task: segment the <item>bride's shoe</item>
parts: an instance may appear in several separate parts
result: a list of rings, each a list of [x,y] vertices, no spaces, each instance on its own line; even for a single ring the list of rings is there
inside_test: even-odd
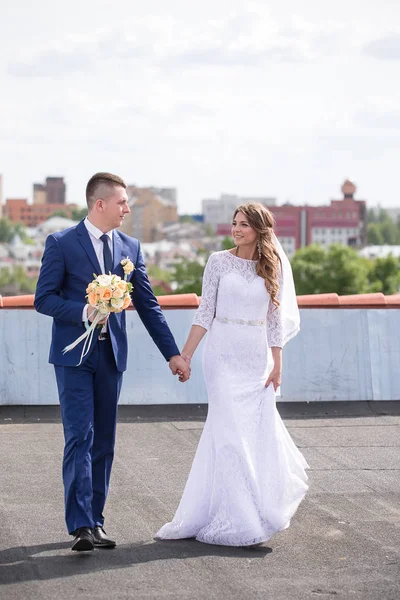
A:
[[[245,546],[242,546],[241,548],[249,550],[254,550],[259,549],[263,546],[264,542],[260,542],[258,543]]]

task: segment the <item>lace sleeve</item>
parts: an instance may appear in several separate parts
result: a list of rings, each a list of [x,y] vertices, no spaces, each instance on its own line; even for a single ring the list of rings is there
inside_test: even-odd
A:
[[[269,347],[283,347],[283,332],[282,313],[281,304],[276,308],[270,299],[267,312],[267,338]],[[279,278],[279,288],[278,299],[280,303],[282,298],[283,280],[282,273]]]
[[[208,260],[203,274],[201,303],[196,313],[193,323],[193,325],[198,325],[208,330],[210,327],[215,314],[217,295],[219,280],[219,270],[217,267],[218,259],[216,254],[211,254]]]

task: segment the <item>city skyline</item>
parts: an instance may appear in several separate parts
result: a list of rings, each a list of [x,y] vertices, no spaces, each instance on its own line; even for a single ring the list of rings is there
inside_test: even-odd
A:
[[[214,194],[213,198],[202,198],[200,201],[199,211],[190,213],[179,210],[179,191],[176,187],[164,188],[160,188],[153,185],[140,186],[126,182],[128,197],[132,194],[134,189],[139,189],[148,190],[164,197],[168,200],[173,192],[173,201],[177,206],[179,214],[184,215],[191,214],[195,215],[204,214],[204,207],[205,203],[220,202],[223,198],[228,199],[232,202],[236,199],[237,203],[250,202],[260,202],[268,206],[281,206],[290,205],[295,207],[324,205],[328,206],[330,202],[337,200],[341,193],[339,193],[326,199],[318,203],[306,203],[302,206],[299,202],[285,201],[280,201],[279,198],[268,196],[257,196],[241,195],[233,192],[228,194],[224,193]],[[47,203],[46,199],[39,198],[38,194],[45,194],[46,186],[36,182],[31,184],[31,190],[30,194],[26,195],[5,196],[3,192],[4,184],[4,174],[0,173],[0,208],[4,209],[6,201],[27,201],[29,206],[40,204]],[[80,204],[69,201],[67,190],[64,189],[62,204],[79,208],[87,207],[85,198]],[[65,177],[59,175],[55,176],[54,175],[43,178],[47,180],[60,180],[65,188],[66,184]],[[371,205],[366,198],[361,198],[357,192],[359,186],[355,185],[356,200],[362,200],[368,203],[372,209],[377,207]],[[347,178],[343,180],[341,185],[337,186],[339,191],[344,183],[348,182],[356,184]]]
[[[392,25],[400,20],[400,6],[393,0],[370,7],[358,0],[339,0],[329,8],[314,0],[301,7],[293,0],[268,3],[220,0],[216,5],[207,0],[198,6],[175,0],[167,4],[151,0],[145,5],[116,0],[111,16],[107,2],[71,3],[64,9],[44,0],[34,7],[23,0],[9,7],[0,24],[3,51],[0,59],[1,109],[0,138],[0,171],[3,175],[3,198],[31,197],[32,183],[52,174],[63,176],[68,184],[68,202],[84,206],[85,183],[95,171],[108,170],[120,174],[129,185],[177,187],[180,213],[199,213],[202,199],[228,194],[277,197],[279,203],[318,205],[338,196],[340,185],[347,177],[358,185],[358,196],[367,200],[369,205],[397,206],[400,202],[400,190],[396,175],[400,140],[400,83],[397,76],[400,58],[400,33]]]

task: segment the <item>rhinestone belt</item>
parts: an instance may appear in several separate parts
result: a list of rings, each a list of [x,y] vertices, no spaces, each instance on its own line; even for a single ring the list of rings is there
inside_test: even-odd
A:
[[[262,320],[254,320],[234,319],[230,319],[222,317],[215,317],[216,320],[222,323],[230,323],[242,325],[257,326],[264,326],[266,321]]]

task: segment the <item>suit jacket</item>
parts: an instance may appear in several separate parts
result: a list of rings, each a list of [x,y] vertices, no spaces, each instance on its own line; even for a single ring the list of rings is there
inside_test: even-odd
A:
[[[53,317],[52,339],[49,359],[49,363],[65,366],[76,366],[80,359],[83,342],[66,354],[62,353],[63,348],[79,337],[86,330],[82,321],[82,314],[86,301],[86,287],[101,271],[89,234],[82,220],[78,225],[47,237],[34,303],[37,312]],[[138,240],[130,237],[115,229],[113,235],[113,272],[123,278],[124,274],[120,261],[128,256],[136,267],[127,279],[133,284],[132,301],[144,325],[166,360],[180,353],[150,285]],[[120,372],[126,370],[127,354],[126,316],[124,311],[120,313],[111,313],[108,321],[108,325],[117,368]],[[98,337],[96,332],[85,362]]]

